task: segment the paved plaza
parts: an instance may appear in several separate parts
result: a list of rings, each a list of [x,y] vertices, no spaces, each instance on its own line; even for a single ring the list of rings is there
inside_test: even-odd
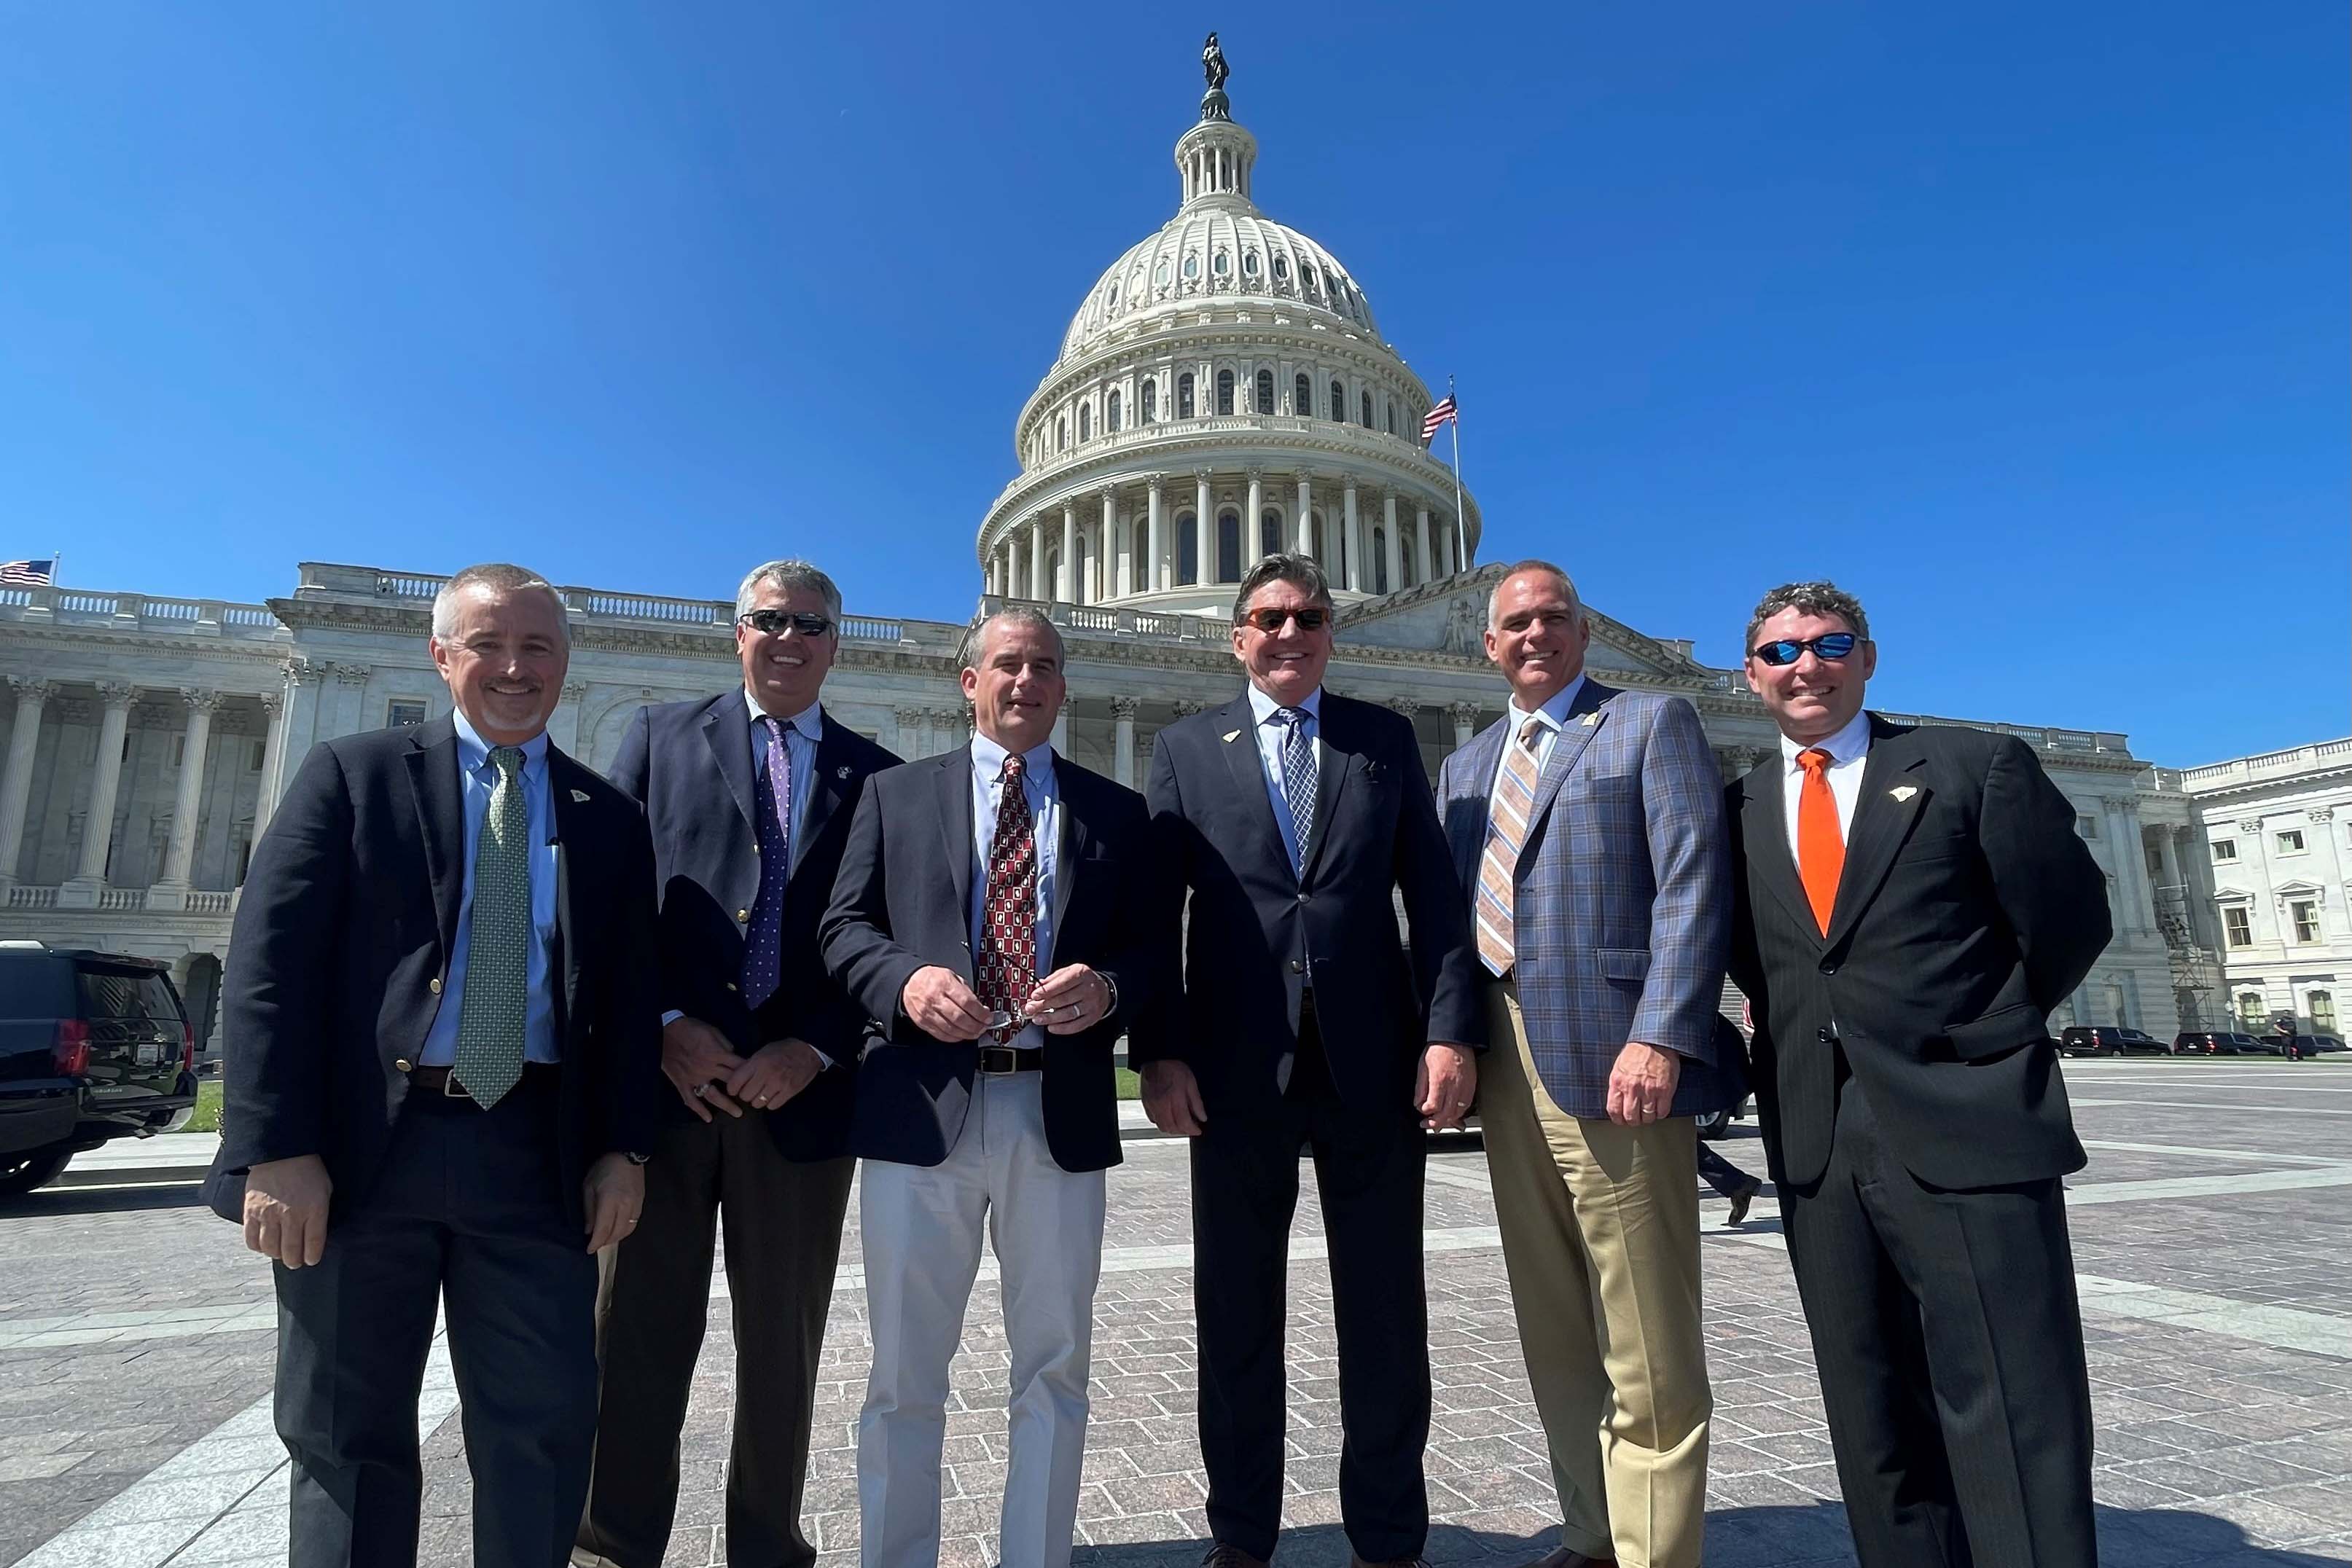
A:
[[[2069,1184],[2097,1412],[2103,1561],[2119,1565],[2352,1563],[2352,1061],[2069,1061],[2065,1069],[2093,1163]],[[285,1469],[268,1418],[273,1322],[268,1271],[179,1180],[158,1182],[162,1141],[120,1155],[117,1184],[94,1162],[0,1214],[0,1563],[41,1568],[192,1568],[284,1562]],[[1182,1145],[1142,1139],[1113,1176],[1078,1562],[1106,1568],[1194,1563],[1203,1547],[1202,1487],[1193,1427],[1192,1281]],[[1548,1550],[1553,1513],[1548,1466],[1518,1354],[1482,1155],[1464,1146],[1433,1159],[1425,1211],[1436,1415],[1429,1457],[1435,1562],[1515,1563]],[[1710,1228],[1704,1246],[1716,1416],[1707,1560],[1713,1568],[1851,1563],[1808,1343],[1769,1192],[1739,1231]],[[1339,1424],[1329,1293],[1309,1183],[1294,1249],[1288,1522],[1278,1564],[1344,1564],[1336,1493]],[[989,1564],[1003,1452],[1004,1349],[992,1271],[983,1267],[956,1374],[944,1506],[949,1563]],[[829,1333],[807,1511],[828,1564],[856,1561],[854,1432],[867,1355],[854,1212]],[[719,1563],[722,1469],[733,1364],[722,1279],[688,1424],[675,1564]],[[446,1354],[437,1344],[425,1399],[427,1563],[467,1562],[469,1490]],[[1724,1151],[1760,1169],[1751,1124]]]

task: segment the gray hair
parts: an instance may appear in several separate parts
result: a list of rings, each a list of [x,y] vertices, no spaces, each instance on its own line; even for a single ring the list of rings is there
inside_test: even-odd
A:
[[[826,573],[808,561],[793,559],[770,560],[752,569],[740,581],[735,598],[735,613],[739,617],[750,611],[760,590],[770,586],[784,591],[804,591],[817,594],[825,606],[827,614],[837,622],[842,617],[842,596],[835,583]]]
[[[1563,569],[1549,561],[1531,558],[1512,563],[1496,580],[1488,596],[1486,623],[1489,630],[1496,629],[1500,590],[1511,579],[1521,574],[1540,573],[1555,578],[1564,589],[1578,620],[1581,621],[1586,617],[1580,594],[1571,578]]]
[[[1328,578],[1319,564],[1310,557],[1299,553],[1279,552],[1262,557],[1241,579],[1236,594],[1232,620],[1237,624],[1243,620],[1255,593],[1275,581],[1287,582],[1306,592],[1311,601],[1334,610]]]
[[[1742,643],[1743,661],[1753,649],[1759,630],[1766,622],[1785,610],[1793,609],[1811,615],[1842,618],[1858,637],[1867,642],[1870,636],[1866,616],[1858,599],[1824,579],[1787,583],[1774,588],[1763,596],[1749,618]]]
[[[457,601],[464,593],[478,589],[502,596],[534,591],[546,592],[554,604],[567,645],[569,627],[565,603],[551,584],[538,573],[511,563],[493,562],[467,566],[447,579],[436,593],[431,612],[431,627],[434,637],[446,639],[454,633]]]
[[[1042,631],[1049,634],[1054,642],[1057,666],[1066,666],[1066,644],[1059,628],[1041,609],[1029,606],[1008,606],[973,623],[965,632],[958,652],[959,669],[977,668],[991,628],[998,625],[1021,626]]]

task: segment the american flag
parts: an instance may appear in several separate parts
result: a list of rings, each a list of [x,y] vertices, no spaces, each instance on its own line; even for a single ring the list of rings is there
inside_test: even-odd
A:
[[[1422,438],[1425,444],[1433,440],[1439,429],[1449,421],[1458,421],[1458,411],[1454,396],[1450,393],[1447,397],[1434,405],[1425,416],[1422,431]]]
[[[0,563],[0,584],[43,586],[51,584],[56,565],[55,558],[41,559],[21,559]]]

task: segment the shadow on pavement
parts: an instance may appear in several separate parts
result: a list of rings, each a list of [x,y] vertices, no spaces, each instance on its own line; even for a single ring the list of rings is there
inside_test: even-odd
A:
[[[64,1186],[45,1187],[29,1194],[0,1199],[0,1218],[58,1217],[203,1207],[201,1183],[190,1182],[97,1188]]]
[[[2191,1511],[2102,1509],[2098,1510],[2102,1568],[2170,1568],[2193,1564],[2227,1568],[2340,1568],[2342,1558],[2255,1544],[2231,1521]],[[1824,1501],[1811,1507],[1769,1506],[1714,1509],[1707,1514],[1706,1568],[1852,1568],[1855,1562],[1842,1505]],[[1551,1532],[1532,1536],[1433,1524],[1425,1554],[1432,1565],[1475,1564],[1513,1568],[1536,1563],[1559,1543]],[[1195,1568],[1208,1549],[1207,1542],[1160,1542],[1077,1548],[1072,1568]],[[1349,1545],[1339,1526],[1320,1525],[1286,1531],[1274,1561],[1276,1568],[1335,1568],[1349,1562]]]

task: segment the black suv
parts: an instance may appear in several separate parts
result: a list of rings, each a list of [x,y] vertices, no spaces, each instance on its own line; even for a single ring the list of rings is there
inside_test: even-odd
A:
[[[2268,1049],[2250,1034],[2228,1031],[2185,1031],[2176,1036],[2174,1047],[2176,1054],[2231,1055],[2241,1054],[2263,1054]]]
[[[164,965],[158,960],[89,950],[50,948],[37,943],[0,943],[0,1197],[24,1194],[57,1177],[73,1155],[118,1137],[148,1135],[184,1122],[196,1100],[193,1032]]]
[[[2171,1055],[2176,1050],[2136,1029],[2106,1026],[2069,1026],[2061,1032],[2060,1048],[2062,1054],[2072,1056],[2096,1056],[2134,1052]]]

